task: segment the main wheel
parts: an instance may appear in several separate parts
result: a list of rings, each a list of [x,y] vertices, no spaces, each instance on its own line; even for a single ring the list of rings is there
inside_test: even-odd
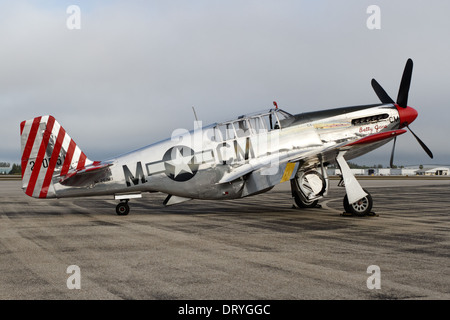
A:
[[[370,213],[372,209],[373,203],[372,198],[368,191],[366,189],[362,189],[367,193],[367,196],[363,198],[352,204],[349,203],[347,195],[345,195],[343,202],[344,208],[346,212],[351,213],[357,216],[364,216]]]
[[[130,209],[127,203],[125,202],[120,202],[116,207],[116,211],[117,215],[128,215]]]
[[[309,202],[304,202],[296,192],[293,193],[295,202],[299,208],[313,208],[317,206],[318,202],[318,200],[311,201]]]
[[[319,200],[309,200],[311,201],[306,200],[306,196],[303,196],[300,188],[299,183],[296,179],[293,179],[289,182],[291,182],[291,189],[292,195],[294,198],[295,204],[300,208],[313,208],[317,206]]]

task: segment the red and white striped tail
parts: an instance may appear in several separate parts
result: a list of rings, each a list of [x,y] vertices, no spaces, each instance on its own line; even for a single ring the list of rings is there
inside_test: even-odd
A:
[[[66,175],[69,170],[78,170],[92,163],[70,137],[61,125],[57,122],[53,116],[42,116],[30,120],[24,121],[20,124],[21,140],[21,146],[22,188],[27,195],[38,198],[56,197],[53,181],[58,182],[60,177]]]

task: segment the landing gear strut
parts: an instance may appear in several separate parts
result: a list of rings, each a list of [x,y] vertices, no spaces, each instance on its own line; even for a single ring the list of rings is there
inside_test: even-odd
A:
[[[347,163],[343,157],[346,151],[341,151],[336,158],[336,161],[338,164],[342,174],[342,179],[337,186],[343,186],[346,190],[346,194],[343,201],[345,212],[357,216],[362,216],[369,215],[371,212],[373,204],[372,197],[367,190],[363,189],[351,171]]]
[[[117,215],[128,215],[128,214],[130,210],[128,203],[128,199],[124,199],[126,200],[121,200],[121,201],[116,207],[116,211]]]

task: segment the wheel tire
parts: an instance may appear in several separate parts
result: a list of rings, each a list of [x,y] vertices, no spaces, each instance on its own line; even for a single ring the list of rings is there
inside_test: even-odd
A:
[[[361,199],[357,202],[353,204],[349,204],[347,195],[345,195],[343,203],[344,204],[344,208],[347,213],[350,213],[357,216],[364,216],[370,213],[372,209],[373,203],[372,197],[371,196],[369,192],[365,189],[363,189],[367,194],[367,196]]]
[[[116,211],[117,215],[122,215],[120,216],[128,215],[130,209],[127,203],[121,202],[123,203],[119,203],[116,207]]]
[[[316,200],[309,202],[303,202],[299,196],[294,192],[294,198],[296,205],[300,208],[313,208],[317,206],[318,202],[318,200]]]

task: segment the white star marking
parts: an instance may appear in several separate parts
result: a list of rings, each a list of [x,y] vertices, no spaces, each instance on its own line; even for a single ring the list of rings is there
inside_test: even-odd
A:
[[[178,176],[181,171],[184,171],[193,174],[193,173],[188,164],[192,160],[193,156],[194,155],[190,155],[186,157],[185,157],[181,154],[179,149],[176,149],[176,153],[175,157],[176,158],[166,162],[174,167],[175,168],[174,179]]]

